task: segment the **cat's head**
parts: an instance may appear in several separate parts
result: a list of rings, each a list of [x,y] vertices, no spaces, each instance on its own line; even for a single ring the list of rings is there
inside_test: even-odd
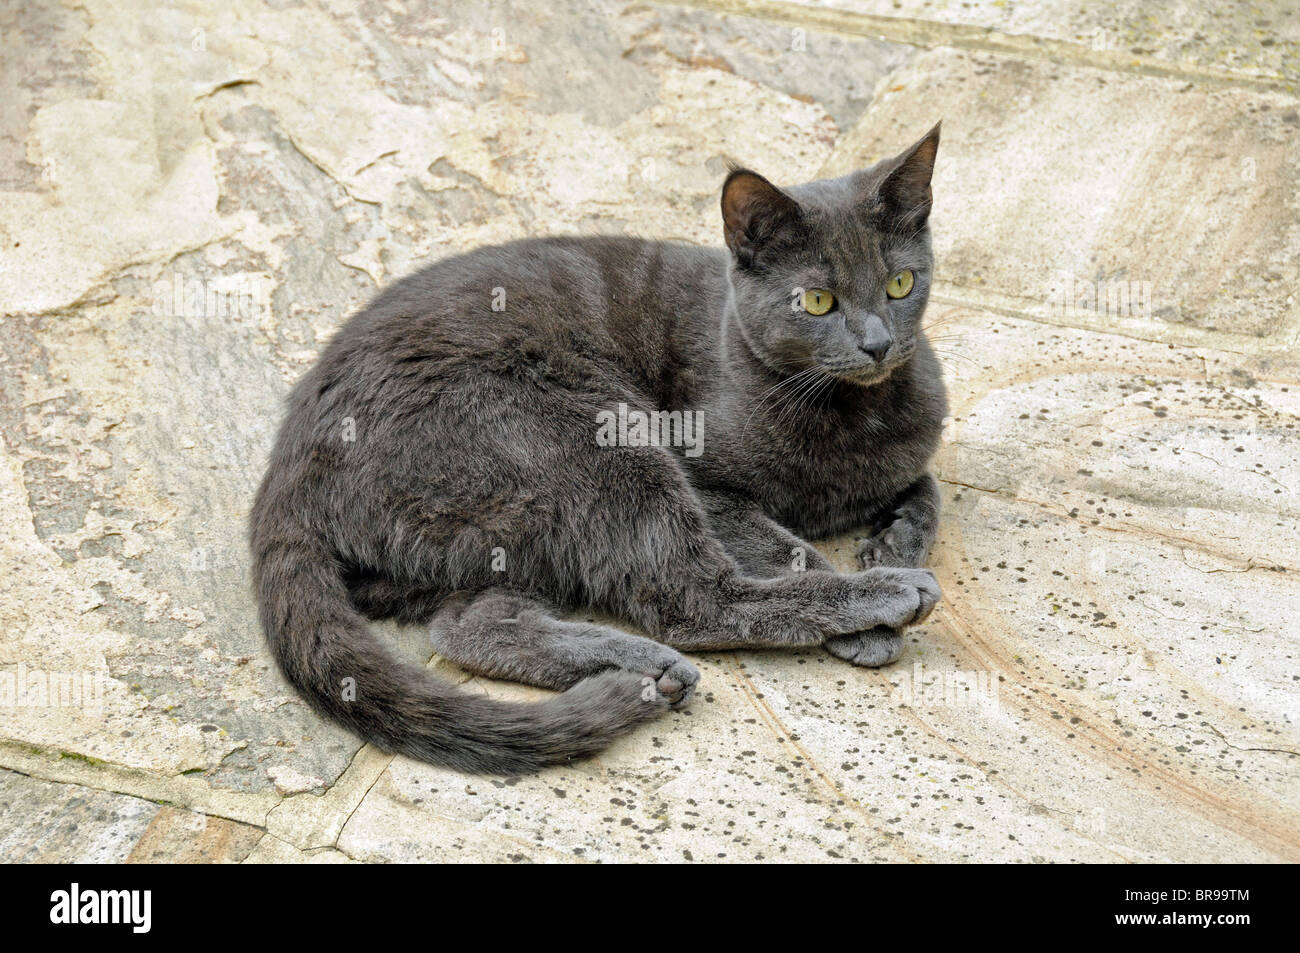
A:
[[[928,222],[931,205],[930,181],[939,139],[939,125],[903,153],[845,177],[781,189],[747,168],[732,170],[722,189],[722,208],[725,238],[732,255],[730,279],[737,318],[750,348],[769,368],[796,373],[814,367],[836,378],[865,385],[877,384],[909,359],[915,351],[933,273]]]

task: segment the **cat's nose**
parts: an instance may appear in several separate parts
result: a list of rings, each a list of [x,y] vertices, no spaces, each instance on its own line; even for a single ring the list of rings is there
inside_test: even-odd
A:
[[[858,344],[859,349],[878,363],[886,356],[892,344],[892,337],[882,319],[874,313],[866,317],[864,332]]]

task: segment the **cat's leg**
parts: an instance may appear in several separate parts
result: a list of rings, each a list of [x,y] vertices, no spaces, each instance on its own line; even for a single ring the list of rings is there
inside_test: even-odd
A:
[[[830,562],[813,546],[773,520],[754,502],[723,493],[705,492],[699,494],[708,519],[710,531],[746,574],[759,578],[772,578],[790,573],[808,570],[833,570]]]
[[[879,568],[844,575],[820,568],[764,580],[745,573],[714,534],[701,499],[671,452],[650,447],[633,450],[601,449],[588,456],[570,452],[565,465],[571,475],[583,467],[597,491],[582,498],[582,518],[570,535],[552,533],[548,541],[554,559],[569,551],[584,583],[583,600],[635,625],[662,642],[688,650],[821,645],[830,637],[886,625],[895,629],[924,619],[941,595],[931,572],[917,569]]]
[[[937,533],[940,505],[940,494],[937,482],[928,472],[908,487],[884,509],[873,534],[858,541],[858,555],[864,569],[875,566],[918,567],[924,563]]]
[[[727,551],[749,575],[768,578],[805,569],[832,569],[831,564],[817,549],[771,519],[756,504],[719,494],[702,494],[711,527]],[[827,650],[838,657],[863,667],[879,667],[895,661],[902,653],[902,639],[899,631],[883,626],[864,631],[831,637],[824,643]]]
[[[636,545],[604,549],[599,574],[588,574],[595,603],[638,625],[660,641],[688,650],[819,645],[831,637],[884,625],[896,628],[924,619],[940,596],[933,575],[926,570],[883,568],[843,575],[821,567],[764,579],[746,572],[727,552],[701,500],[676,471],[676,462],[665,456],[664,467],[652,480],[644,480],[633,507],[625,495],[621,507],[624,524],[637,527]],[[773,562],[789,553],[786,544],[798,538],[779,532],[761,536],[761,522],[750,519],[743,541],[752,565],[760,553]]]
[[[663,643],[686,649],[821,645],[829,637],[885,625],[897,628],[923,619],[941,595],[931,572],[916,569],[878,568],[846,575],[818,569],[770,580],[745,575],[710,530],[708,518],[676,455],[667,448],[606,446],[574,436],[574,420],[595,421],[597,406],[575,402],[569,394],[529,390],[520,401],[476,400],[474,425],[456,429],[447,446],[467,433],[507,432],[528,440],[527,452],[501,453],[491,441],[476,443],[473,463],[482,486],[458,492],[478,509],[474,520],[427,517],[448,509],[440,485],[430,486],[430,498],[420,508],[394,507],[387,539],[403,539],[401,570],[413,581],[427,585],[450,577],[459,589],[480,590],[477,581],[492,576],[485,553],[492,547],[505,554],[502,587],[534,594],[550,605],[587,604],[635,625]],[[423,437],[409,442],[429,456],[421,471],[435,474],[464,468],[464,458],[444,459],[446,445]],[[494,428],[486,411],[494,408],[502,419]],[[530,409],[527,418],[517,420],[519,405]]]
[[[924,563],[936,535],[940,505],[939,488],[933,476],[926,474],[901,493],[883,513],[873,534],[858,541],[858,556],[864,568],[876,566],[919,567]],[[878,667],[894,662],[902,654],[902,638],[898,631],[885,627],[878,627],[867,631],[829,639],[825,644],[826,649],[837,657],[863,667]]]
[[[755,579],[725,569],[712,577],[691,570],[705,570],[704,565],[687,563],[682,573],[670,572],[636,586],[632,599],[622,606],[623,614],[661,641],[689,651],[754,647],[799,647],[823,644],[827,639],[884,625],[895,629],[925,619],[941,595],[932,573],[926,570],[882,568],[847,575],[815,569],[774,579]]]
[[[505,590],[489,590],[477,593],[458,593],[449,598],[434,616],[428,630],[437,653],[474,673],[564,691],[583,679],[610,669],[622,669],[642,676],[645,688],[662,696],[673,706],[686,705],[694,691],[700,674],[675,648],[606,626],[558,619],[547,605],[535,599]]]

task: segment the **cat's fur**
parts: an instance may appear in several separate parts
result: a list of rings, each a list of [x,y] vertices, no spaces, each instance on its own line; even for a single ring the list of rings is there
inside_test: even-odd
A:
[[[284,675],[317,710],[385,750],[472,772],[518,773],[592,754],[622,732],[690,699],[699,673],[677,650],[820,645],[857,664],[882,665],[901,651],[897,629],[924,617],[940,596],[932,574],[920,567],[937,530],[938,491],[926,467],[938,443],[945,402],[938,366],[919,327],[933,273],[927,218],[938,126],[909,150],[864,172],[781,191],[751,171],[733,170],[722,191],[726,251],[611,237],[519,241],[441,261],[391,286],[348,322],[296,387],[250,519],[255,581],[268,643]],[[466,693],[394,659],[368,631],[366,616],[429,624],[435,650],[471,671],[564,691],[539,704],[515,704]],[[642,410],[697,410],[703,415],[703,453],[689,458],[679,448],[598,446],[597,415],[623,404]],[[865,571],[840,575],[804,540],[873,525],[859,549]],[[831,289],[838,309],[819,318],[792,307],[797,287]],[[650,638],[559,616],[576,607],[595,607],[649,634]],[[916,273],[910,296],[888,300],[884,282],[904,267]]]

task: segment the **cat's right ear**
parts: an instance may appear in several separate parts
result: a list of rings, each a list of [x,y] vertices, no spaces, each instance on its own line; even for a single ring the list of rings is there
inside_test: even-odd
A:
[[[802,219],[802,211],[795,201],[763,177],[747,169],[733,169],[722,187],[721,204],[726,244],[742,267],[749,267],[761,246],[784,229],[796,226]]]
[[[932,196],[931,182],[940,135],[941,124],[936,124],[928,133],[906,151],[888,161],[886,174],[879,184],[876,198],[885,217],[895,229],[906,232],[918,230],[925,225],[931,210]]]

